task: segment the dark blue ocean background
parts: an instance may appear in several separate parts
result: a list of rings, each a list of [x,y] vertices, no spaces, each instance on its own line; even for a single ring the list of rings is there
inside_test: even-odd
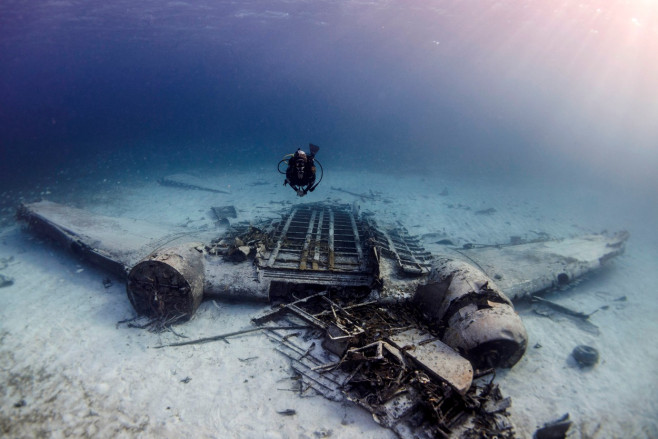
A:
[[[443,175],[458,178],[478,176],[520,184],[530,180],[582,185],[655,199],[658,134],[658,31],[656,6],[646,1],[312,1],[92,1],[70,0],[34,1],[4,0],[0,5],[0,188],[34,198],[26,189],[50,187],[68,181],[156,173],[166,169],[272,169],[283,155],[311,142],[319,144],[326,173],[338,168]],[[3,192],[3,207],[16,201],[8,192]]]

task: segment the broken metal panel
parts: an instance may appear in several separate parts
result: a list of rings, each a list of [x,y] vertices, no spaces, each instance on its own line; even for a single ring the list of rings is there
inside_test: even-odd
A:
[[[593,314],[598,311],[598,309],[588,314],[579,311],[573,310],[557,303],[538,296],[532,296],[530,307],[535,314],[559,321],[562,319],[557,315],[565,317],[572,322],[579,328],[594,335],[599,335],[600,331],[597,325],[590,321],[589,317]]]
[[[229,194],[230,191],[220,188],[208,183],[208,182],[193,175],[187,174],[172,174],[164,177],[158,181],[161,185],[181,188],[186,189],[200,190],[212,192]]]
[[[431,254],[424,249],[417,238],[410,235],[406,229],[399,225],[394,228],[386,228],[379,226],[373,219],[369,219],[369,223],[371,234],[371,243],[376,247],[393,258],[397,262],[398,268],[402,270],[405,274],[418,276],[429,273],[431,268],[433,258]]]
[[[221,206],[212,207],[211,209],[218,221],[222,222],[227,221],[228,218],[237,218],[237,213],[235,207],[231,205]]]
[[[325,363],[312,354],[309,348],[305,349],[289,340],[274,330],[268,330],[264,332],[271,340],[277,343],[276,350],[291,359],[291,367],[304,378],[308,385],[326,398],[330,400],[339,402],[344,400],[345,396],[342,390],[348,379],[349,375],[339,370],[330,371],[323,367]]]
[[[326,336],[322,346],[329,351],[337,355],[343,355],[348,348],[350,343],[354,341],[354,335],[349,333],[345,328],[335,323],[330,323],[326,330]]]
[[[267,263],[267,267],[272,267],[277,257],[283,243],[281,239],[279,239],[276,244],[276,248],[272,251]],[[294,208],[290,213],[282,230],[281,235],[285,236],[288,230],[296,212]]]
[[[262,324],[281,317],[286,314],[291,314],[312,325],[316,328],[325,331],[326,338],[323,344],[328,351],[341,356],[346,350],[355,337],[363,333],[363,329],[345,317],[340,321],[338,321],[337,312],[345,316],[350,316],[349,311],[344,308],[327,297],[325,292],[321,292],[280,306],[274,310],[251,320],[256,324]],[[320,304],[322,311],[317,314],[312,314],[311,307],[317,307],[318,302],[325,302]],[[329,309],[326,309],[328,303],[330,310],[336,319],[328,321],[323,320],[324,316],[329,315]],[[345,327],[345,323],[350,323],[350,328]],[[358,304],[354,307],[361,306],[363,304]]]
[[[282,305],[277,309],[262,316],[252,319],[254,323],[259,324],[269,321],[285,313],[289,312],[304,320],[319,329],[328,329],[328,324],[320,320],[299,306],[300,305],[322,294],[320,293],[288,304]]]
[[[135,219],[111,217],[98,214],[48,201],[42,201],[19,206],[17,217],[27,222],[31,229],[55,240],[98,265],[125,278],[130,269],[142,259],[160,247],[184,240],[191,241],[196,237],[192,231]]]
[[[620,232],[613,235],[598,234],[566,239],[552,240],[511,245],[494,245],[455,250],[458,257],[465,258],[469,263],[474,264],[495,281],[498,286],[510,299],[514,300],[566,285],[588,273],[601,268],[608,260],[623,253],[629,236],[628,232]]]
[[[471,363],[447,345],[430,335],[414,328],[389,336],[388,340],[406,355],[412,359],[424,370],[435,378],[446,382],[452,386],[462,395],[470,388],[473,377],[473,370]]]
[[[373,280],[371,275],[366,273],[341,273],[303,270],[295,271],[288,269],[264,269],[259,273],[264,281],[278,281],[291,284],[306,284],[343,287],[358,287],[371,285]]]

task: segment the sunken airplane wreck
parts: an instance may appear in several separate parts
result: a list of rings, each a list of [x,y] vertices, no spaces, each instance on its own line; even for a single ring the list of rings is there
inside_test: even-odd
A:
[[[377,422],[404,437],[515,437],[508,417],[509,398],[503,398],[493,379],[481,384],[482,378],[498,367],[511,367],[523,356],[527,343],[526,329],[510,301],[564,285],[596,269],[623,252],[629,234],[596,235],[494,246],[448,249],[441,255],[430,254],[404,227],[379,224],[375,215],[359,211],[358,206],[323,203],[299,204],[281,212],[279,218],[258,224],[240,224],[226,229],[222,236],[209,236],[209,230],[196,233],[126,218],[108,217],[46,201],[22,205],[17,214],[37,233],[45,234],[93,262],[126,278],[128,298],[138,313],[167,322],[190,319],[204,297],[270,301],[278,305],[252,321],[276,343],[306,385],[333,400],[349,400],[369,410]],[[285,334],[284,325],[309,327],[322,340],[322,350],[313,344],[294,343]]]

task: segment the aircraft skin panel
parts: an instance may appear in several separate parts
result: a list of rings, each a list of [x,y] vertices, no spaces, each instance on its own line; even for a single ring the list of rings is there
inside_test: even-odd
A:
[[[566,285],[589,272],[599,269],[610,259],[623,253],[628,235],[627,231],[610,236],[599,234],[566,239],[512,245],[490,246],[479,248],[455,250],[460,256],[473,263],[492,279],[511,300],[518,299],[560,286]]]

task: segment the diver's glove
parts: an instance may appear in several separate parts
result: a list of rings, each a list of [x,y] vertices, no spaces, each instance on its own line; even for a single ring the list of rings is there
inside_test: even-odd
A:
[[[304,197],[302,196],[306,195],[306,192],[301,189],[298,189],[297,191],[297,195],[300,197]]]
[[[285,187],[288,183],[288,179],[285,179],[283,184]]]

